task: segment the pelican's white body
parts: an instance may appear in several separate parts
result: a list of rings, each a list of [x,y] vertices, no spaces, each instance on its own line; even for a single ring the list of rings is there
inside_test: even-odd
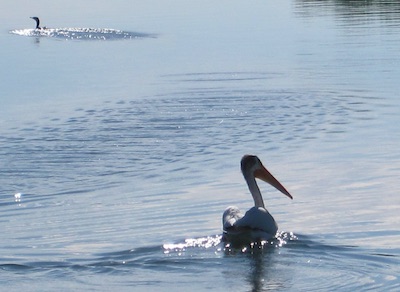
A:
[[[253,207],[244,214],[235,206],[230,206],[223,212],[223,222],[224,238],[226,241],[245,244],[266,240],[268,240],[275,237],[278,227],[273,217],[265,208],[259,207]]]

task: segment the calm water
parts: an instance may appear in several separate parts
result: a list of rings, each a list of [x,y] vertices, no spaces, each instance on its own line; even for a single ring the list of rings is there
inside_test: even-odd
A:
[[[298,291],[322,290],[349,291],[369,290],[392,291],[400,290],[400,198],[398,194],[399,155],[400,5],[397,1],[257,1],[248,4],[238,1],[203,1],[196,3],[181,1],[148,1],[134,4],[123,1],[69,1],[62,4],[40,0],[29,4],[6,0],[0,13],[1,37],[0,156],[0,285],[6,291],[109,290],[192,291],[214,290],[257,291],[267,290]],[[228,205],[236,205],[245,210],[253,204],[240,171],[240,158],[247,153],[256,154],[294,196],[293,202],[264,184],[260,184],[268,208],[280,226],[279,238],[265,245],[241,250],[227,250],[221,242],[221,214]],[[35,23],[29,16],[41,16],[42,25],[70,33],[69,28],[96,29],[102,40],[84,35],[78,40],[60,35],[18,35],[9,31],[31,31]],[[115,40],[114,29],[135,37]]]

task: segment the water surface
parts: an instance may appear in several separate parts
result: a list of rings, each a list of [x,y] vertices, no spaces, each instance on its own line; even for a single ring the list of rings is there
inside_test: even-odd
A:
[[[239,1],[205,2],[197,4],[176,1],[166,4],[160,1],[133,6],[124,2],[86,4],[70,1],[61,11],[58,6],[29,4],[16,13],[8,12],[14,4],[5,3],[2,18],[2,54],[2,90],[0,113],[0,199],[2,235],[0,242],[0,284],[8,290],[50,291],[56,289],[81,290],[177,290],[263,290],[301,291],[306,290],[399,290],[400,239],[397,186],[399,168],[398,96],[400,28],[399,5],[396,1],[290,1],[244,4]],[[256,154],[293,195],[293,202],[260,182],[266,205],[277,221],[281,232],[275,241],[242,250],[230,250],[221,243],[221,214],[228,205],[236,205],[245,210],[253,205],[240,171],[239,160],[246,153]],[[43,24],[54,27],[109,28],[158,36],[89,42],[51,37],[28,37],[8,33],[13,30],[32,29],[32,14],[40,16]]]

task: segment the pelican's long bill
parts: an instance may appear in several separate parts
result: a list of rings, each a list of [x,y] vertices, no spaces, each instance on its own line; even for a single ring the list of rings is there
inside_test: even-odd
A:
[[[263,165],[261,168],[255,170],[254,172],[254,176],[268,183],[287,196],[291,199],[293,199],[292,195],[288,192],[282,184],[276,179],[274,177]]]

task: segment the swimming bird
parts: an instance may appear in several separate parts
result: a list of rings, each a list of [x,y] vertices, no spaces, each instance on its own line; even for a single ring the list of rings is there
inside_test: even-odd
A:
[[[291,195],[279,181],[275,179],[263,165],[258,157],[253,155],[244,155],[241,161],[241,168],[242,172],[254,201],[255,206],[250,209],[243,215],[238,208],[234,206],[228,207],[224,212],[222,217],[223,227],[223,237],[224,241],[230,243],[234,246],[240,246],[247,245],[254,242],[271,239],[276,235],[278,228],[277,224],[272,216],[265,207],[261,193],[256,181],[256,177],[268,183],[287,196],[291,199],[294,199]]]
[[[40,25],[40,21],[38,17],[30,17],[30,18],[35,20],[36,22],[36,29],[46,29],[46,27],[43,27],[43,28],[38,25]]]

